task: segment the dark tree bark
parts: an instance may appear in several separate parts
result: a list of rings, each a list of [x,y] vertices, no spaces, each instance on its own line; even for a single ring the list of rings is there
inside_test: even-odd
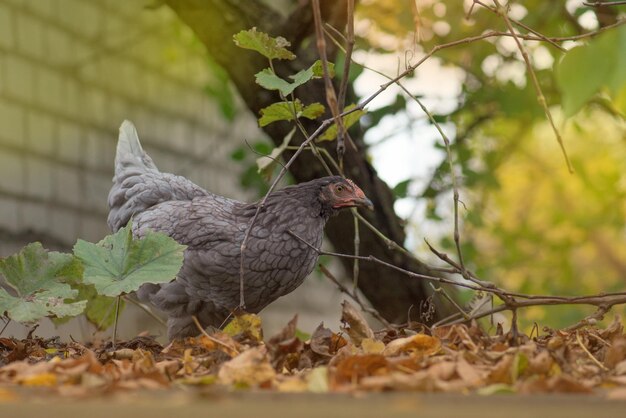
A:
[[[292,43],[291,49],[297,56],[297,60],[276,62],[275,67],[279,74],[285,76],[310,66],[318,57],[315,42],[312,9],[309,1],[299,1],[297,9],[286,19],[257,0],[166,0],[167,4],[177,13],[181,20],[193,30],[210,54],[228,73],[249,109],[257,116],[262,108],[280,100],[276,93],[265,90],[255,83],[254,74],[268,66],[267,60],[256,53],[236,47],[232,37],[236,32],[254,27],[273,36],[282,36]],[[417,320],[417,306],[430,295],[425,281],[416,280],[376,264],[362,262],[360,266],[359,288],[377,310],[388,320],[399,323],[405,322],[411,305],[415,308],[412,319]],[[402,244],[406,238],[402,224],[393,209],[394,198],[391,189],[378,177],[374,168],[368,163],[362,138],[353,135],[358,151],[347,145],[344,158],[345,174],[356,182],[374,203],[376,211],[363,214],[375,227],[395,242]],[[363,225],[360,229],[360,254],[372,255],[398,266],[422,274],[433,274],[424,264],[389,247]],[[353,220],[348,212],[330,220],[326,229],[326,235],[338,252],[353,253]],[[327,175],[317,160],[309,153],[302,153],[289,170],[298,183]],[[346,1],[324,0],[322,4],[322,19],[337,28],[344,29],[346,21]],[[297,88],[296,95],[305,104],[316,102],[326,103],[323,82],[319,80]],[[285,121],[268,125],[265,130],[276,145],[280,144],[293,125]],[[318,126],[316,122],[303,119],[303,123],[310,133]],[[332,44],[328,42],[328,55],[331,60],[336,52]],[[352,267],[350,260],[341,260],[350,272]],[[334,155],[334,144],[326,144],[327,149]],[[443,308],[438,307],[437,316],[445,315]],[[293,143],[300,143],[304,138],[294,138]]]

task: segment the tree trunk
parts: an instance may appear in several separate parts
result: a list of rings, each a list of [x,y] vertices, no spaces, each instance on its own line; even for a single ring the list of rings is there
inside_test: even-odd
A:
[[[274,62],[278,75],[286,76],[308,67],[318,58],[314,35],[313,17],[310,2],[302,2],[288,18],[284,18],[257,0],[166,0],[166,2],[194,32],[216,62],[226,70],[250,110],[257,116],[262,108],[280,100],[277,93],[265,90],[255,83],[254,74],[268,66],[267,60],[256,53],[236,47],[233,41],[234,33],[254,27],[273,36],[282,36],[292,43],[291,49],[297,56],[297,60]],[[420,305],[430,294],[426,282],[410,278],[398,272],[373,263],[361,262],[358,287],[378,311],[389,321],[400,323],[407,321],[409,311],[412,306],[411,320],[421,320],[417,314]],[[402,224],[393,209],[394,198],[391,189],[378,177],[374,168],[368,163],[362,138],[353,135],[358,151],[347,145],[344,158],[345,174],[356,182],[374,203],[375,211],[363,214],[378,230],[397,243],[402,244],[406,238]],[[400,267],[422,274],[433,274],[426,265],[390,248],[365,226],[360,226],[360,252],[364,255],[372,255]],[[326,230],[327,237],[338,252],[354,253],[354,225],[350,213],[343,213],[329,221]],[[290,172],[299,183],[327,175],[322,166],[309,152],[304,152],[292,165]],[[346,25],[346,1],[322,0],[322,19],[341,31]],[[296,89],[296,95],[305,105],[315,102],[326,103],[323,81],[316,80]],[[292,127],[292,123],[278,122],[264,128],[275,144],[279,145]],[[303,119],[303,124],[311,133],[320,123]],[[331,43],[327,41],[328,55],[331,60],[336,51]],[[352,261],[341,259],[347,270],[352,271]],[[335,154],[334,144],[323,143],[330,153]],[[444,308],[438,307],[436,316],[445,316]],[[301,143],[303,137],[293,138],[292,143]]]

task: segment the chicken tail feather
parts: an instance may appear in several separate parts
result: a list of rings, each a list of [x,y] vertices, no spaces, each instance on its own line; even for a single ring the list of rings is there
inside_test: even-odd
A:
[[[158,170],[151,158],[147,155],[143,149],[139,140],[137,131],[133,123],[125,119],[119,129],[119,137],[117,147],[115,163],[116,169],[116,173],[121,170],[130,165],[137,167],[142,167],[151,170]]]
[[[198,196],[207,195],[206,191],[183,177],[160,172],[150,157],[143,149],[139,140],[137,131],[132,122],[126,120],[121,124],[115,160],[115,174],[113,178],[113,184],[108,197],[109,209],[108,224],[112,230],[116,231],[127,224],[132,217],[162,202],[180,200],[190,200]]]

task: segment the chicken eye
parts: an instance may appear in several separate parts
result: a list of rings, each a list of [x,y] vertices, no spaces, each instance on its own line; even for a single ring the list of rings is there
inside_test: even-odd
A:
[[[336,187],[336,191],[338,192],[342,192],[344,189],[345,188],[341,185],[339,185]]]

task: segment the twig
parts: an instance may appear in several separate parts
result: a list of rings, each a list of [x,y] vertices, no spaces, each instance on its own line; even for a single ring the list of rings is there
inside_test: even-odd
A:
[[[2,335],[8,326],[11,321],[11,318],[6,317],[6,322],[2,329],[1,331],[0,329],[0,335]]]
[[[407,93],[410,95],[428,117],[433,125],[435,126],[444,142],[449,166],[453,191],[453,199],[454,233],[454,240],[463,277],[467,276],[460,243],[459,216],[459,193],[457,177],[455,171],[451,148],[450,142],[447,136],[443,131],[441,127],[434,117],[417,97],[413,95],[398,81],[398,85]]]
[[[366,312],[372,315],[386,327],[391,329],[392,324],[385,319],[378,311],[373,308],[366,307],[362,302],[356,293],[356,289],[350,290],[343,285],[339,280],[335,278],[333,274],[323,265],[319,264],[320,271],[339,288],[340,291],[350,297],[353,301],[357,303],[362,311]]]
[[[490,283],[476,279],[477,283],[486,284],[487,287],[481,285],[464,283],[446,278],[421,274],[410,271],[379,259],[373,256],[360,256],[324,251],[310,244],[292,231],[287,232],[321,255],[352,259],[357,258],[363,261],[373,262],[387,267],[402,273],[412,278],[427,280],[439,283],[443,283],[478,291],[494,294],[503,300],[504,304],[485,311],[473,314],[469,319],[479,319],[499,312],[532,306],[553,305],[581,305],[604,306],[608,309],[616,305],[626,304],[626,292],[607,293],[585,296],[575,296],[529,295],[506,291]],[[516,297],[525,299],[517,301]]]
[[[614,1],[610,1],[604,2],[599,1],[593,2],[583,2],[582,4],[589,7],[596,7],[613,6],[626,5],[626,0],[618,0]]]
[[[598,321],[603,319],[605,314],[609,311],[609,308],[601,304],[593,314],[586,317],[577,323],[573,325],[563,329],[563,331],[570,332],[577,330],[586,326],[593,325]]]
[[[592,361],[605,372],[609,370],[609,369],[600,362],[587,348],[584,344],[582,340],[578,331],[576,331],[576,338],[577,342],[579,345]]]
[[[468,314],[464,311],[462,307],[458,305],[458,303],[450,296],[448,294],[443,287],[436,287],[431,283],[429,283],[430,287],[434,290],[433,291],[439,294],[442,294],[446,300],[454,306],[458,311],[457,313],[465,318],[466,320],[470,318]]]
[[[352,61],[352,53],[355,42],[354,33],[354,0],[347,0],[347,31],[345,55],[342,78],[339,90],[338,106],[340,112],[343,111],[345,105],[345,101],[349,79],[350,66]]]
[[[326,100],[335,121],[337,128],[337,154],[339,162],[339,166],[343,171],[343,156],[345,152],[345,147],[344,138],[346,132],[340,112],[336,93],[330,77],[328,66],[328,61],[326,53],[326,43],[322,26],[320,6],[319,0],[313,0],[312,3],[315,26],[316,39],[318,52],[320,56],[323,70],[323,75],[325,86]]]
[[[546,100],[531,63],[527,52],[512,26],[511,21],[508,15],[506,8],[502,6],[498,0],[493,0],[499,15],[502,17],[519,50],[522,55],[537,95],[538,102],[542,107],[555,135],[570,173],[574,172],[573,167],[570,161],[561,136],[554,122]],[[473,0],[475,1],[482,5],[478,0]]]
[[[197,328],[203,335],[204,336],[214,343],[226,348],[231,351],[238,355],[239,353],[237,349],[219,340],[207,333],[205,329],[204,329],[195,315],[192,315],[192,319]]]
[[[562,52],[566,51],[562,46],[558,44],[556,39],[547,37],[539,32],[533,29],[521,22],[517,20],[507,16],[512,23],[526,30],[534,35],[540,40],[549,43],[558,49]],[[472,5],[472,9],[475,4],[478,4],[495,14],[500,15],[499,10],[490,7],[479,0],[474,0]],[[514,37],[512,33],[507,34]],[[516,36],[520,36],[519,34]]]
[[[516,309],[511,309],[512,316],[511,318],[510,337],[510,341],[511,341],[513,346],[518,346],[519,344],[518,318],[518,310]]]

